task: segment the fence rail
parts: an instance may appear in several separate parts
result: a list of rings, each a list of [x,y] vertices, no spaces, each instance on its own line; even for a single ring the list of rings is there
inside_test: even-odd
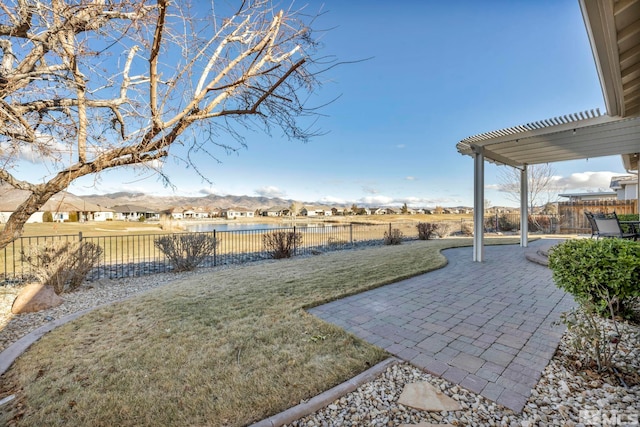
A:
[[[102,248],[102,254],[96,266],[88,275],[87,280],[108,279],[139,276],[172,271],[173,267],[167,257],[155,244],[156,239],[176,233],[164,233],[133,235],[101,236],[85,236],[79,234],[21,237],[0,251],[0,284],[20,283],[32,280],[34,276],[32,266],[24,260],[22,254],[34,247],[57,241],[70,242],[84,241],[92,243]],[[347,224],[330,224],[326,223],[321,226],[294,226],[277,228],[246,230],[199,232],[191,234],[209,234],[219,242],[215,251],[204,259],[199,267],[211,267],[272,258],[271,254],[263,244],[263,235],[279,231],[300,233],[302,237],[302,243],[294,248],[294,255],[306,255],[332,250],[337,250],[364,244],[382,244],[385,234],[393,229],[400,229],[405,240],[418,239],[417,222],[378,224],[353,223]],[[456,234],[471,235],[473,221],[461,219],[456,221],[437,221],[444,235]],[[485,225],[486,231],[517,231],[511,227],[511,223],[519,225],[519,220],[510,222],[499,218],[487,218]]]

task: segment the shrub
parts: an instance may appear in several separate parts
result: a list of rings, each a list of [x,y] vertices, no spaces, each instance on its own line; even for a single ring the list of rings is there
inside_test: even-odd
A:
[[[48,223],[53,222],[53,216],[51,212],[49,211],[45,211],[43,214],[43,222]]]
[[[70,212],[68,222],[77,222],[79,221],[79,217],[78,212]]]
[[[302,235],[303,234],[291,231],[275,231],[263,235],[263,244],[265,251],[269,253],[272,258],[276,259],[289,258],[294,255],[296,247],[302,243]]]
[[[213,254],[219,242],[213,235],[205,233],[189,233],[187,234],[174,234],[160,237],[155,239],[154,243],[156,247],[162,251],[172,264],[175,272],[188,271],[194,270],[207,256]]]
[[[457,224],[449,222],[440,222],[435,229],[435,234],[440,238],[445,238],[451,235],[454,229]]]
[[[146,219],[144,215],[140,215],[138,218],[138,221],[141,222],[145,222]]]
[[[498,218],[497,231],[512,231],[517,230],[519,226],[519,222],[512,221],[508,216],[503,214]]]
[[[614,366],[614,358],[618,351],[618,344],[625,339],[618,328],[614,315],[612,319],[613,328],[609,329],[604,321],[598,318],[593,306],[589,305],[561,314],[561,322],[565,324],[569,333],[568,343],[574,352],[576,358],[580,360],[579,366],[589,369],[594,368],[599,372],[607,371]]]
[[[102,248],[90,242],[48,241],[44,244],[31,246],[21,252],[22,260],[29,264],[36,279],[45,285],[52,286],[56,294],[73,291],[80,286],[90,271],[98,262],[103,252]]]
[[[474,231],[472,222],[464,222],[462,223],[461,224],[461,234],[465,236],[472,236]]]
[[[416,225],[418,232],[418,238],[421,240],[428,240],[432,239],[435,235],[438,224],[432,223],[421,222]]]
[[[573,295],[581,305],[593,305],[595,310],[601,315],[606,315],[609,310],[608,306],[610,301],[614,315],[621,315],[626,317],[630,315],[629,309],[633,303],[640,295],[640,243],[616,238],[595,240],[591,239],[580,239],[568,240],[558,245],[551,250],[549,256],[549,266],[553,273],[553,277],[557,286]]]
[[[620,222],[621,221],[638,221],[638,214],[619,214],[621,215],[617,215]],[[630,225],[626,224],[621,224],[621,227],[624,232],[630,232],[632,231],[632,227]]]
[[[384,244],[387,245],[398,245],[402,243],[403,237],[404,237],[402,232],[398,229],[390,229],[389,231],[384,233]]]

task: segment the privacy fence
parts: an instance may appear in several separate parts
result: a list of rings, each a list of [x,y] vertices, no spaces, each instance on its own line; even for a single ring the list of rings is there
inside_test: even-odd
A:
[[[301,238],[292,251],[294,256],[312,254],[349,248],[360,245],[383,244],[386,234],[398,229],[405,240],[418,239],[417,222],[382,224],[336,224],[326,223],[315,226],[298,226],[264,229],[200,232],[191,234],[205,234],[216,239],[218,243],[214,251],[204,258],[199,267],[213,267],[272,258],[273,254],[264,244],[264,235],[276,232],[290,232],[300,234]],[[105,236],[84,236],[80,233],[71,235],[55,235],[19,238],[0,251],[0,285],[13,284],[33,280],[33,264],[24,260],[24,254],[35,248],[56,242],[90,242],[102,248],[98,263],[90,272],[87,280],[130,277],[173,271],[173,265],[156,244],[157,240],[176,233]],[[434,237],[447,237],[453,235],[472,235],[473,220],[438,221]],[[503,232],[516,231],[519,227],[519,216],[508,217],[504,216],[486,218],[485,230]],[[548,225],[550,221],[535,220]],[[547,227],[546,232],[551,232],[552,227]]]
[[[562,219],[560,233],[575,234],[583,234],[590,233],[591,229],[584,212],[589,211],[595,213],[610,213],[614,212],[619,215],[638,213],[637,200],[583,200],[577,201],[562,202],[558,203],[558,212]]]

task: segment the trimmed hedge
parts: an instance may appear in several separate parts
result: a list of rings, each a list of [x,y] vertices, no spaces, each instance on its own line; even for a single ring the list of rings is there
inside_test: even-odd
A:
[[[640,297],[640,242],[614,238],[606,239],[578,239],[568,240],[551,249],[549,256],[549,266],[553,273],[553,277],[557,286],[574,296],[579,303],[593,303],[599,313],[603,315],[608,312],[607,297],[612,301],[617,315],[628,316],[626,310],[631,299]]]

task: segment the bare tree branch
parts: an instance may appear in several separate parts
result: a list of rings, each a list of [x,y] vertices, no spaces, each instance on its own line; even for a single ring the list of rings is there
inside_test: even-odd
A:
[[[134,165],[146,166],[168,179],[152,162],[166,158],[175,142],[187,145],[183,161],[200,173],[192,154],[198,152],[214,157],[211,149],[217,147],[233,151],[244,145],[243,135],[235,127],[270,131],[272,127],[280,127],[288,137],[306,140],[317,132],[300,124],[300,119],[318,114],[304,102],[319,86],[317,64],[315,56],[318,46],[309,25],[315,18],[290,9],[274,10],[270,0],[244,2],[221,17],[212,9],[196,15],[183,2],[167,0],[4,0],[0,5],[0,162],[0,183],[29,192],[28,198],[17,208],[0,234],[0,249],[18,237],[26,221],[53,195],[67,188],[75,179],[113,168]],[[33,183],[21,178],[26,167],[22,155],[41,161],[29,164],[30,169],[42,165],[42,177]],[[235,139],[237,147],[218,139],[223,132]],[[190,129],[188,140],[182,135]]]

